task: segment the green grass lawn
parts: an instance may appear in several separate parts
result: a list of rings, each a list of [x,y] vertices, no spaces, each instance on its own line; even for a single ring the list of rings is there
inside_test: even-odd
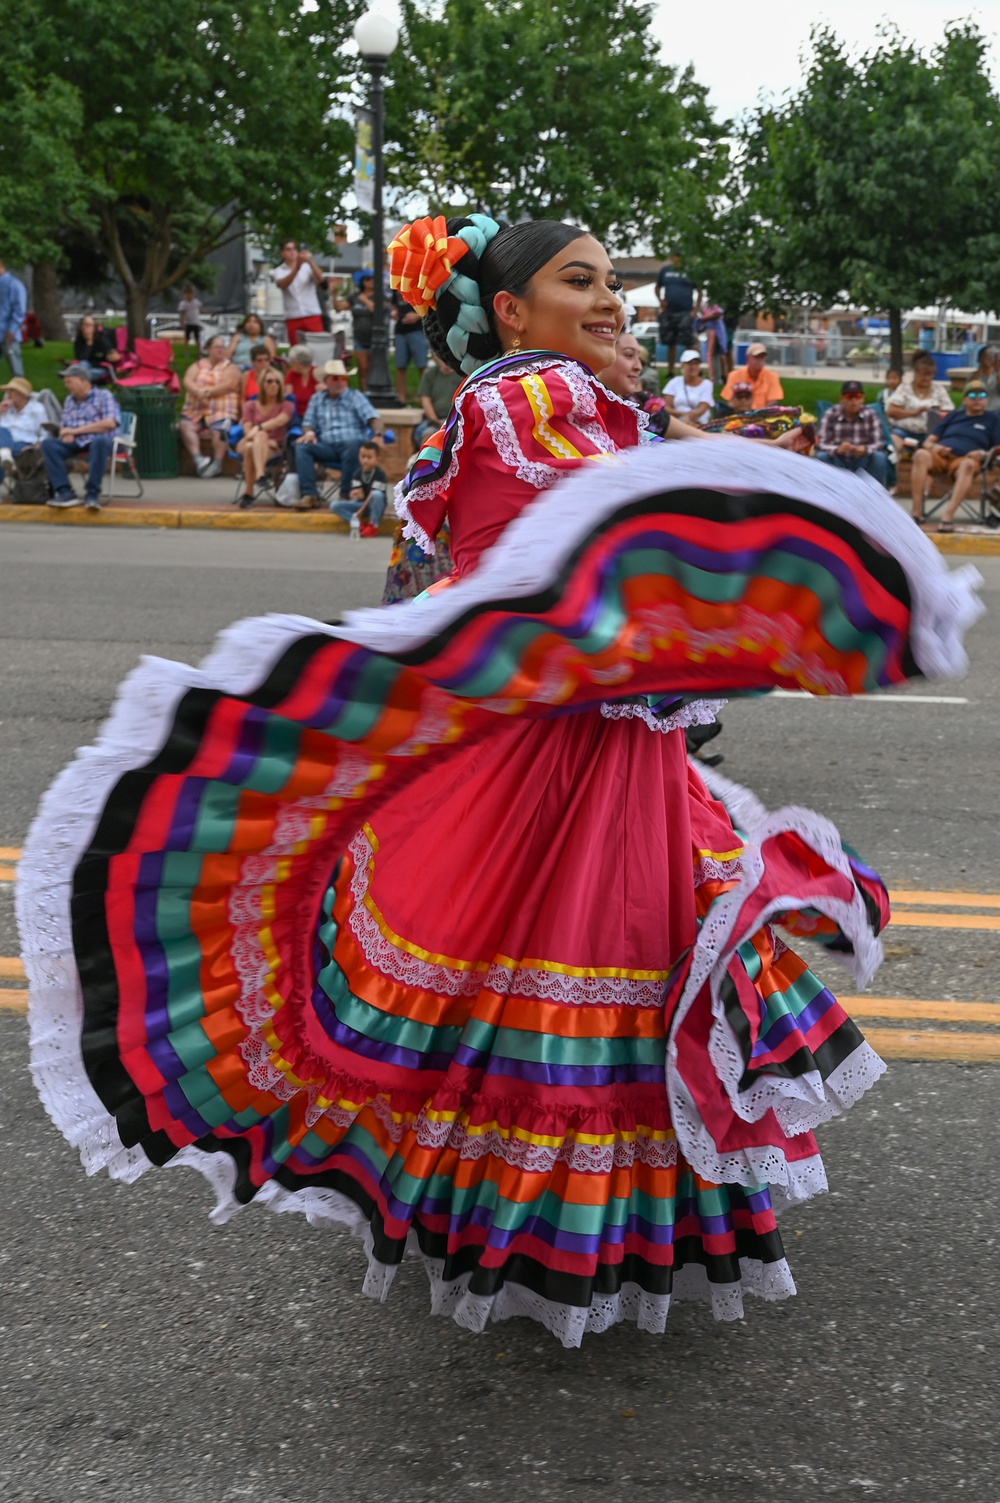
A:
[[[25,374],[36,390],[46,387],[51,388],[62,402],[67,393],[58,372],[71,362],[73,351],[72,343],[68,342],[47,342],[41,350],[30,344],[23,346]],[[194,345],[174,343],[173,366],[181,380],[197,356]],[[410,402],[415,403],[420,374],[414,366],[408,369],[408,392]],[[0,379],[9,379],[11,373],[6,363],[0,359],[0,372],[4,373]],[[390,354],[390,378],[395,382],[395,364]]]

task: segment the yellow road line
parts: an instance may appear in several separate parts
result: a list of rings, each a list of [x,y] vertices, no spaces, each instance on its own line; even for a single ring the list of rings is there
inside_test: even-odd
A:
[[[23,853],[20,848],[8,847],[0,846],[0,860],[5,861],[18,861]]]
[[[0,881],[8,881],[12,882],[16,880],[17,876],[16,868],[14,866],[0,865]]]
[[[991,894],[981,894],[957,892],[912,891],[898,889],[890,891],[891,903],[906,906],[966,907],[990,909],[1000,909],[1000,896]]]
[[[865,1027],[865,1037],[874,1049],[886,1058],[918,1062],[959,1061],[982,1063],[1000,1063],[1000,1031],[989,1033],[966,1031]],[[1000,1021],[1000,1004],[932,1002],[914,1002],[903,999],[873,999],[844,997],[842,1002],[858,1017],[930,1018],[945,1021]],[[27,1013],[28,989],[0,988],[0,1010],[23,1014]],[[6,957],[3,963],[9,966],[17,963]],[[17,975],[12,969],[0,974]]]
[[[979,1063],[1000,1063],[1000,1033],[978,1033],[963,1031],[910,1030],[897,1028],[875,1029],[866,1028],[865,1037],[875,1050],[886,1058],[916,1061],[963,1061]]]
[[[1000,916],[921,912],[897,909],[892,914],[890,927],[904,927],[937,928],[953,930],[966,930],[995,931],[1000,930]]]
[[[992,1023],[1000,1027],[1000,1003],[945,1001],[927,1001],[893,998],[889,999],[869,996],[847,997],[838,995],[838,1001],[857,1019],[889,1019]]]
[[[26,973],[23,961],[17,957],[0,957],[0,979],[23,979]]]

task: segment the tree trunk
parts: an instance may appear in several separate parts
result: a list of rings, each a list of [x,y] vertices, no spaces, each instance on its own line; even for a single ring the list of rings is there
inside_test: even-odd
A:
[[[47,340],[66,341],[67,331],[61,308],[57,265],[54,260],[40,260],[33,263],[33,298],[34,310],[40,320],[44,336]]]
[[[146,337],[147,332],[146,323],[148,304],[148,292],[140,284],[126,289],[127,323],[130,344],[136,337]]]
[[[903,346],[901,310],[897,307],[892,307],[888,310],[890,329],[890,366],[903,371]]]

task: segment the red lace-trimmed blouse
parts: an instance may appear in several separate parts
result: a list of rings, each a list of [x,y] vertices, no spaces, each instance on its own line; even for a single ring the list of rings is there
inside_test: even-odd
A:
[[[601,462],[643,440],[644,418],[635,407],[612,394],[578,362],[545,355],[496,376],[473,376],[456,397],[458,429],[448,469],[438,479],[414,487],[405,499],[397,498],[397,511],[408,520],[407,532],[427,551],[447,516],[451,531],[451,549],[459,576],[471,574],[483,554],[524,507],[563,475],[587,462]]]

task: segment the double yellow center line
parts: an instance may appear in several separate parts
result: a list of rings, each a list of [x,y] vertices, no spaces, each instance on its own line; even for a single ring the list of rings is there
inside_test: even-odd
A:
[[[1000,997],[994,1002],[839,996],[841,1003],[864,1027],[865,1035],[877,1052],[890,1059],[960,1061],[1000,1064]],[[893,928],[1000,931],[1000,895],[958,892],[902,889],[890,893],[893,909]],[[0,956],[0,1011],[26,1012],[29,991],[20,983],[26,979],[21,959]],[[16,881],[16,866],[22,853],[18,848],[0,847],[0,882]],[[931,1022],[950,1026],[938,1028],[899,1025],[925,1025]],[[969,1029],[968,1024],[987,1025],[987,1029]]]

